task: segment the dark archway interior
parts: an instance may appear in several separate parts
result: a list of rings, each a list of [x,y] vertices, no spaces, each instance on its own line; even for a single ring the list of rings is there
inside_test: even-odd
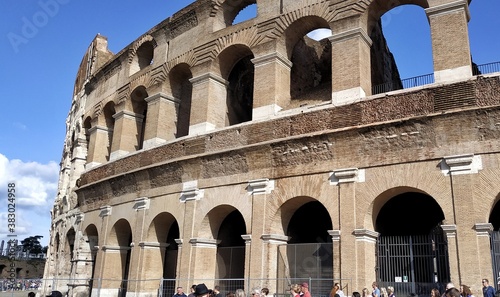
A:
[[[376,231],[385,236],[390,235],[422,235],[427,234],[444,220],[444,214],[435,200],[431,197],[424,194],[413,192],[403,193],[392,198],[383,206],[378,215],[376,221]]]
[[[500,231],[500,201],[498,201],[495,205],[491,213],[489,218],[489,222],[493,225],[494,231]]]
[[[231,72],[228,79],[229,83],[228,92],[228,100],[227,104],[228,108],[228,118],[230,126],[252,120],[253,97],[254,85],[254,66],[250,59],[254,59],[252,54],[243,58],[236,63]]]
[[[235,210],[230,213],[223,221],[221,224],[218,235],[218,240],[221,240],[217,247],[227,247],[244,246],[245,242],[241,236],[242,235],[246,234],[246,228],[244,220],[240,212]]]
[[[178,252],[178,246],[174,239],[179,239],[180,235],[179,227],[177,221],[174,221],[169,229],[166,242],[168,245],[165,251],[163,270],[163,278],[170,279],[175,279],[176,277],[177,258]]]
[[[217,255],[217,270],[216,272],[217,278],[239,278],[244,277],[245,259],[245,242],[241,236],[242,235],[246,234],[246,228],[244,220],[240,212],[234,209],[223,221],[219,229],[218,237],[217,239],[221,242],[218,244]]]
[[[287,235],[291,237],[288,244],[303,243],[315,243],[332,242],[327,231],[332,229],[332,224],[330,216],[324,206],[320,202],[314,201],[305,204],[296,211],[292,217],[288,226]]]

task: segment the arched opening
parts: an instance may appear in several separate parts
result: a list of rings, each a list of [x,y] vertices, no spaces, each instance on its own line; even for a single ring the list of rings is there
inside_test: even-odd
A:
[[[76,235],[75,230],[72,228],[67,232],[66,237],[66,246],[65,250],[69,251],[69,261],[70,261],[75,257],[74,252],[75,237]]]
[[[88,117],[84,119],[83,126],[85,139],[87,146],[87,157],[86,161],[89,162],[90,162],[89,157],[89,151],[91,150],[90,135],[91,123],[91,119],[92,118]],[[93,145],[95,145],[94,143]]]
[[[247,46],[238,44],[239,45],[233,45],[222,51],[218,58],[221,76],[228,81],[226,96],[226,106],[227,110],[226,121],[225,125],[234,125],[252,120],[253,96],[254,82],[254,75],[255,71],[253,63],[250,61],[255,57]]]
[[[148,279],[163,279],[163,294],[171,293],[167,289],[175,288],[177,274],[178,244],[175,240],[180,238],[180,232],[178,222],[172,214],[164,212],[157,215],[150,224],[147,234],[146,242],[147,241],[155,244],[152,246],[144,250],[145,255],[144,266],[149,268],[147,269],[145,277]]]
[[[245,262],[245,242],[241,235],[246,235],[246,225],[242,215],[238,210],[234,210],[225,216],[220,225],[217,237],[219,243],[217,247],[217,257],[215,277],[219,279],[240,279],[244,278]],[[234,291],[239,288],[242,288],[243,283],[235,284],[235,281],[220,281],[219,286],[225,291]]]
[[[285,32],[287,52],[292,65],[290,76],[290,92],[291,102],[287,109],[307,105],[315,105],[322,102],[331,101],[332,87],[332,48],[331,43],[326,37],[324,33],[330,30],[328,22],[322,18],[315,16],[308,16],[300,19],[291,24]]]
[[[103,113],[105,121],[104,122],[106,126],[107,136],[106,140],[105,138],[106,143],[104,144],[106,148],[106,155],[105,157],[106,161],[109,161],[111,153],[114,126],[115,120],[113,116],[116,112],[115,111],[115,106],[113,102],[110,102],[105,105],[103,109]]]
[[[111,230],[109,237],[109,243],[112,249],[117,249],[120,253],[115,255],[115,253],[107,255],[107,260],[112,261],[108,263],[119,263],[114,271],[109,271],[110,275],[105,275],[104,278],[115,280],[118,279],[122,279],[118,294],[119,297],[126,297],[128,279],[130,266],[131,249],[130,245],[132,242],[132,233],[130,225],[128,221],[124,219],[119,219],[114,225]]]
[[[252,3],[254,4],[250,4],[241,10],[236,16],[232,24],[235,25],[254,18],[257,17],[257,3]]]
[[[376,231],[380,233],[377,244],[377,280],[381,286],[393,286],[399,294],[406,294],[415,293],[419,295],[428,293],[433,287],[442,290],[446,283],[450,281],[450,275],[447,248],[447,241],[446,236],[440,226],[444,218],[444,214],[439,205],[432,197],[420,192],[408,191],[390,198],[382,207],[375,220]]]
[[[493,280],[496,280],[500,275],[500,199],[497,200],[489,217],[489,221],[493,226],[493,231],[491,235],[491,250],[493,270]]]
[[[89,277],[89,281],[88,296],[90,297],[91,295],[94,282],[95,272],[96,259],[97,255],[98,237],[98,233],[97,229],[95,225],[91,224],[85,230],[83,234],[85,244],[81,247],[82,251],[85,255],[85,260],[90,262],[90,271],[86,271],[87,276]]]
[[[498,32],[496,28],[500,27],[500,20],[498,17],[498,12],[500,9],[500,2],[492,1],[470,1],[469,5],[471,17],[469,24],[469,35],[472,58],[478,65],[473,64],[473,73],[476,75],[500,72],[500,51],[497,50],[500,48],[500,39],[496,38],[485,38],[485,36],[493,36]],[[474,69],[475,65],[478,68]]]
[[[188,64],[183,63],[173,67],[169,74],[169,78],[173,97],[178,101],[177,114],[176,134],[175,135],[176,138],[187,136],[189,133],[190,118],[192,97],[192,85],[190,81],[192,74]]]
[[[144,86],[140,86],[135,89],[131,94],[132,108],[135,115],[136,127],[136,131],[132,131],[132,133],[135,133],[136,137],[135,149],[140,151],[143,147],[145,128],[146,130],[147,104],[145,100],[148,96],[148,94]]]
[[[371,18],[370,37],[372,41],[371,54],[371,67],[372,93],[376,94],[405,88],[409,88],[432,83],[434,82],[433,69],[432,42],[429,22],[424,9],[428,7],[427,0],[408,0],[397,4],[380,1],[376,1],[370,6]]]
[[[154,56],[154,45],[152,41],[145,41],[136,51],[135,56],[134,56],[130,65],[130,75],[131,75],[143,69],[152,64]]]
[[[283,222],[286,229],[286,234],[289,238],[288,244],[278,246],[278,279],[306,279],[313,278],[326,280],[316,282],[314,293],[320,295],[328,295],[331,288],[331,281],[325,281],[328,279],[333,279],[333,245],[328,231],[332,229],[332,220],[327,210],[320,202],[308,197],[298,197],[288,201],[285,205],[281,207],[282,218],[290,218],[287,225],[285,220]],[[280,284],[283,290],[287,288],[287,284]]]
[[[254,10],[256,11],[256,0],[240,0],[236,1],[232,0],[226,0],[217,11],[214,11],[215,15],[214,20],[214,31],[216,31],[233,25],[234,24],[250,19]],[[255,4],[255,7],[246,8]]]

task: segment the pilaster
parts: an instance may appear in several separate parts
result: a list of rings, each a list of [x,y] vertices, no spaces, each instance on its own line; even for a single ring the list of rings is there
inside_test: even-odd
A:
[[[467,78],[472,76],[472,68],[471,55],[468,31],[468,22],[470,18],[468,3],[466,0],[460,0],[456,1],[448,1],[445,3],[439,2],[438,5],[429,7],[425,10],[430,24],[432,40],[435,82],[439,83]]]
[[[202,134],[215,129],[224,127],[226,122],[226,115],[227,107],[226,102],[228,82],[221,77],[208,71],[207,73],[203,73],[190,79],[193,88],[192,95],[192,106],[197,107],[191,109],[189,135],[195,135]]]
[[[370,51],[372,42],[369,36],[362,28],[358,27],[341,31],[332,35],[329,39],[332,44],[332,103],[335,105],[344,105],[354,102],[371,94],[371,58]],[[333,32],[337,32],[336,28],[340,26],[342,29],[343,25],[333,22]]]
[[[261,120],[266,119],[278,113],[283,108],[287,106],[290,101],[290,75],[292,64],[286,57],[276,52],[274,52],[251,59],[255,66],[253,106],[252,120]]]
[[[476,264],[479,270],[479,275],[485,275],[483,276],[493,275],[491,251],[491,240],[490,236],[493,231],[493,225],[490,223],[477,223],[474,225],[474,229],[476,232],[476,241],[477,243],[476,248],[478,260]]]
[[[176,138],[177,111],[179,106],[179,100],[169,95],[162,93],[158,93],[145,99],[147,103],[147,109],[146,126],[144,138],[143,148],[147,149],[153,147],[166,143],[168,141]]]
[[[101,126],[97,125],[92,127],[88,130],[90,137],[88,146],[87,163],[85,166],[86,170],[106,162],[108,161],[111,143],[110,144],[110,140],[113,134],[113,129],[110,129],[105,126]]]
[[[455,283],[460,283],[460,277],[459,273],[460,265],[458,248],[457,233],[457,226],[454,224],[450,225],[440,225],[445,234],[447,239],[448,244],[448,248],[449,264],[451,281]]]
[[[115,121],[112,144],[111,149],[110,160],[115,160],[139,149],[139,142],[141,138],[141,132],[139,127],[142,127],[142,122],[145,116],[129,111],[126,110],[115,113],[113,117]]]
[[[355,253],[356,264],[350,264],[357,269],[356,275],[358,284],[364,284],[365,286],[372,283],[376,278],[376,273],[375,269],[377,261],[376,256],[376,245],[379,233],[375,231],[366,229],[354,229],[353,234],[356,242],[354,254]]]

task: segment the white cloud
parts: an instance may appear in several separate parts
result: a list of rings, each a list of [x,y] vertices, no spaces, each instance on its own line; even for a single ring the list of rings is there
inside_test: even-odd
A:
[[[33,162],[26,162],[16,159],[10,160],[5,156],[0,153],[0,197],[4,197],[5,201],[0,201],[0,240],[5,240],[9,231],[7,227],[8,219],[8,208],[7,191],[9,183],[15,183],[15,232],[18,236],[19,241],[29,236],[40,235],[44,236],[42,243],[48,242],[50,225],[50,211],[57,193],[58,177],[59,167],[56,162],[51,162],[44,164]]]
[[[310,38],[318,41],[328,37],[332,36],[332,31],[329,29],[317,29],[308,33],[307,36]]]

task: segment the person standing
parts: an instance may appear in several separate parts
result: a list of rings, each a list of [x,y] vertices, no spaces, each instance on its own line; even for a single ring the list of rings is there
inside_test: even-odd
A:
[[[377,282],[373,282],[372,285],[373,290],[372,292],[372,296],[375,297],[381,297],[380,289],[378,288],[378,284]]]
[[[183,292],[183,288],[179,286],[178,288],[177,286],[177,292],[171,297],[187,297],[187,295]]]
[[[305,282],[301,284],[301,290],[303,294],[301,295],[304,297],[311,297],[311,295],[309,291],[309,287],[307,282]]]
[[[482,280],[483,290],[482,288],[483,293],[483,297],[495,297],[495,291],[493,287],[489,285],[489,283],[488,279],[484,279]]]
[[[195,297],[194,293],[196,288],[196,285],[195,284],[191,286],[190,291],[190,295],[189,293],[188,297]]]
[[[388,285],[387,290],[388,297],[395,297],[394,292],[394,287],[390,286],[389,287]]]
[[[334,286],[337,287],[337,292],[335,293],[339,295],[339,297],[345,297],[345,295],[340,284],[339,283],[335,283]]]
[[[213,291],[213,296],[216,297],[223,297],[220,291],[220,287],[219,285],[215,285]]]

